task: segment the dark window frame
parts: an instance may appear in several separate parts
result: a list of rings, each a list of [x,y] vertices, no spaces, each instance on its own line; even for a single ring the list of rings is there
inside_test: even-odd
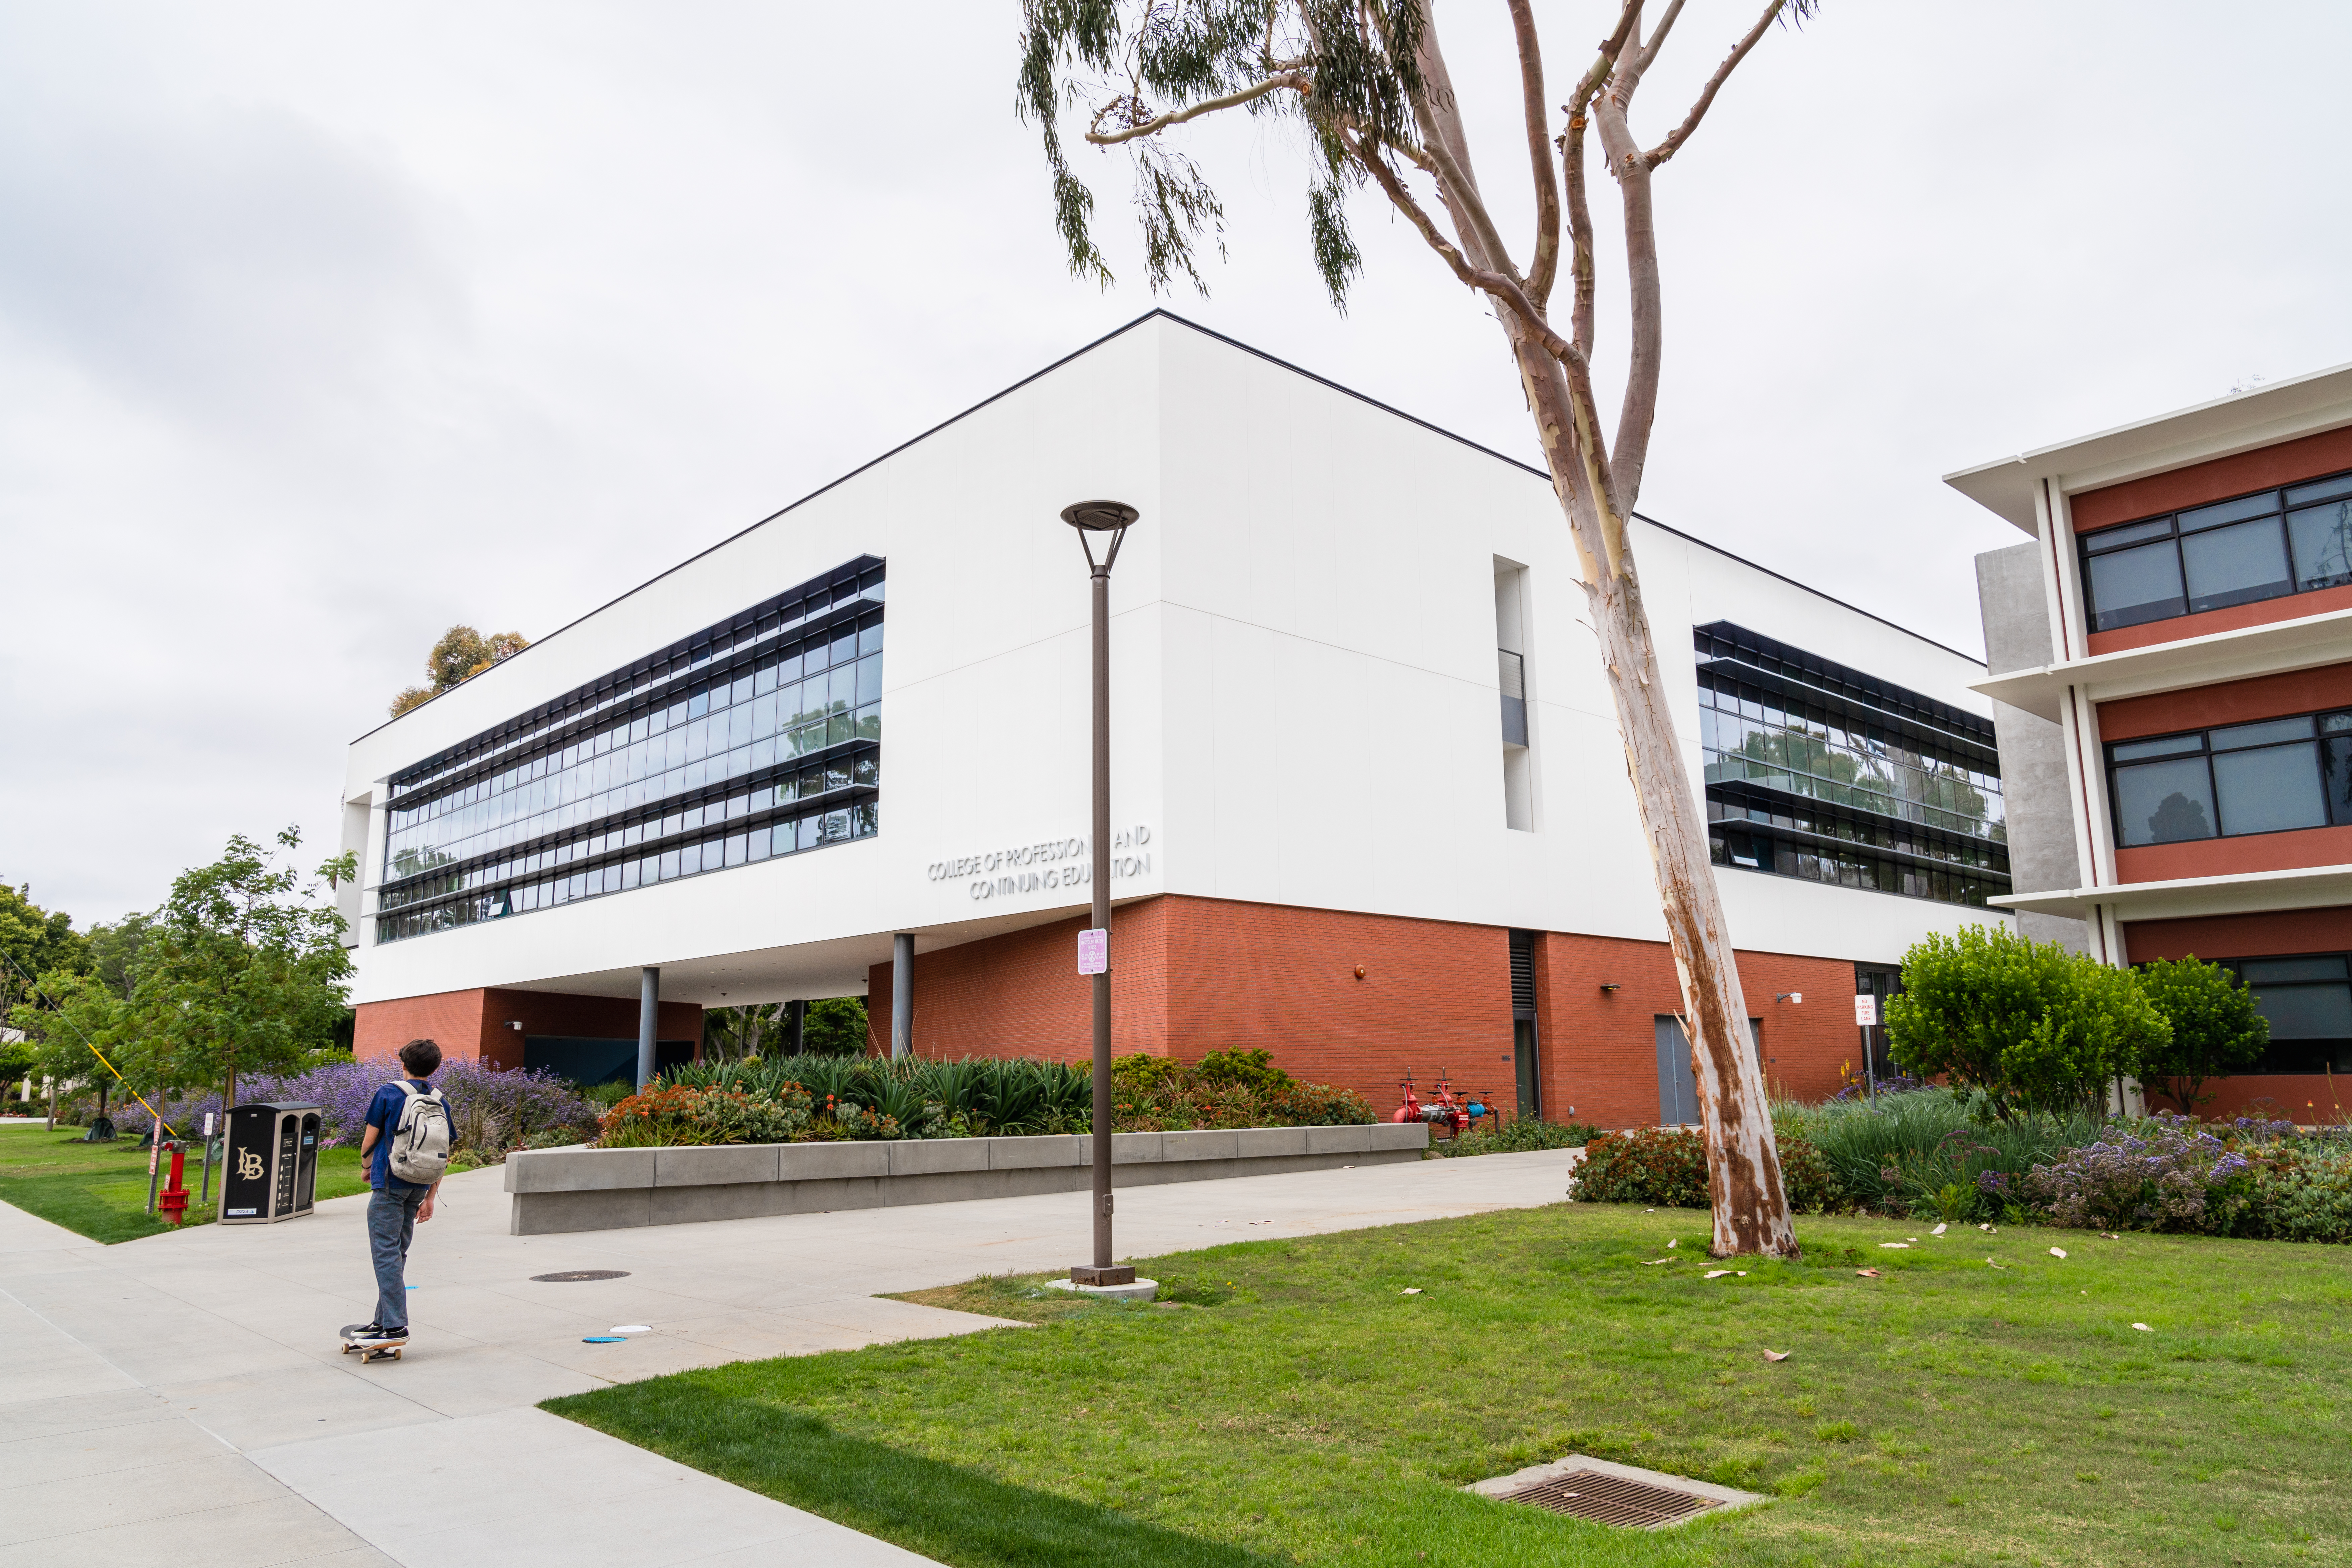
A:
[[[2329,787],[2325,749],[2332,738],[2352,742],[2352,709],[2334,708],[2102,742],[2112,839],[2117,848],[2140,848],[2352,826],[2352,798],[2340,800]],[[2216,756],[2288,749],[2296,746],[2309,746],[2327,820],[2317,824],[2237,832],[2227,830],[2228,815],[2213,764]],[[2195,760],[2202,762],[2215,818],[2214,830],[2204,835],[2137,843],[2127,842],[2122,813],[2120,774],[2124,769]],[[2293,720],[2308,720],[2313,726],[2311,735],[2247,746],[2213,747],[2210,738],[2214,733]],[[2179,750],[2118,760],[2119,748],[2150,746],[2173,740],[2184,742]],[[2343,727],[2330,731],[2326,721],[2340,720]]]
[[[2307,578],[2321,574],[2306,571],[2296,549],[2290,517],[2309,509],[2335,502],[2352,504],[2352,469],[2245,492],[2076,534],[2079,588],[2086,625],[2095,632],[2112,631],[2352,584],[2352,563],[2333,580],[2303,586]],[[2198,608],[2191,593],[2183,547],[2184,541],[2263,520],[2272,521],[2288,574],[2284,587],[2273,592],[2251,592],[2224,603]],[[2097,602],[2093,568],[2094,560],[2168,542],[2182,607],[2106,624]],[[2264,510],[2200,521],[2184,530],[2179,520],[2233,508],[2264,496],[2273,503]],[[2163,531],[2149,531],[2159,523]]]

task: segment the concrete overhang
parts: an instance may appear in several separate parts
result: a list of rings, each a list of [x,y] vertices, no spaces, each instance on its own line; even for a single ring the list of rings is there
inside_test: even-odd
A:
[[[1987,900],[1989,904],[2011,910],[2087,920],[2094,906],[2104,906],[2121,921],[2147,921],[2317,908],[2352,903],[2352,865],[2337,865],[2009,895]]]
[[[1971,689],[1993,700],[2059,721],[2066,689],[2080,687],[2093,701],[2105,701],[2341,663],[2352,658],[2352,609],[2343,609],[2022,669],[1972,683]]]
[[[2071,494],[2221,458],[2352,424],[2352,365],[2341,365],[2272,384],[2099,433],[1967,468],[1944,476],[1945,482],[2031,535],[2038,535],[2035,498],[2044,479]]]

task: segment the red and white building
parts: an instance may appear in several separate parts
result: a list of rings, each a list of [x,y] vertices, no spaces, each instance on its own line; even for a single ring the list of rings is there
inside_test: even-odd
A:
[[[1297,1076],[1360,1089],[1385,1111],[1407,1072],[1550,1116],[1619,1125],[1695,1119],[1675,971],[1570,543],[1546,475],[1172,317],[1156,312],[689,560],[352,743],[342,804],[366,885],[351,889],[361,1054],[429,1034],[456,1054],[598,1079],[632,1070],[648,971],[657,971],[656,1055],[692,1053],[705,1006],[867,994],[876,1040],[941,1056],[1087,1053],[1090,984],[1076,973],[1074,939],[1090,902],[1087,570],[1061,508],[1104,496],[1140,509],[1111,579],[1115,1047],[1178,1057],[1261,1046]],[[1887,988],[1903,952],[1926,934],[2004,916],[1985,900],[2009,888],[2000,761],[1976,661],[1684,533],[1641,521],[1633,537],[1696,788],[1706,795],[1726,908],[1768,1078],[1794,1095],[1827,1095],[1862,1055],[1852,996]]]
[[[2116,965],[2191,955],[2237,969],[2271,1020],[2272,1047],[2258,1068],[2225,1081],[2203,1113],[2227,1115],[2264,1100],[2299,1121],[2335,1118],[2337,1076],[2352,1068],[2352,366],[2315,374],[1952,474],[1947,480],[2032,540],[1979,558],[1979,577],[1992,675],[1975,688],[1997,704],[2016,891],[1990,901],[2017,911],[2030,934],[2068,940]]]

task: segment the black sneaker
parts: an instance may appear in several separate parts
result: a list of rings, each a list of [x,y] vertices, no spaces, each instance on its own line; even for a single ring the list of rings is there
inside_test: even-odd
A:
[[[407,1337],[406,1328],[389,1328],[374,1322],[356,1328],[349,1332],[351,1343],[365,1347],[391,1344],[404,1343]]]

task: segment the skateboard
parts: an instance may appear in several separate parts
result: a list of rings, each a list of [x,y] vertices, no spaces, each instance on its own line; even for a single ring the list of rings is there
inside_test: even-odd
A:
[[[341,1331],[341,1354],[358,1353],[363,1365],[383,1359],[401,1359],[406,1345],[405,1340],[371,1345],[360,1345],[352,1337],[364,1324],[344,1325]]]

